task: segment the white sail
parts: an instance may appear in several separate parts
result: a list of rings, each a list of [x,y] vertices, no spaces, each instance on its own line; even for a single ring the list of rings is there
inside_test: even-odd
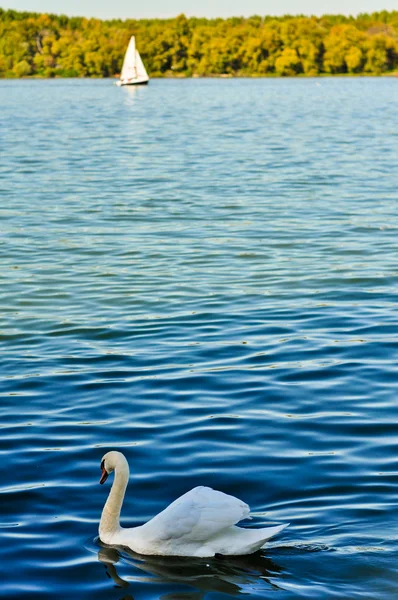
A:
[[[137,75],[136,62],[136,57],[135,38],[136,37],[132,36],[129,43],[125,56],[121,74],[119,78],[123,81],[126,80],[135,79]]]
[[[136,49],[136,56],[135,60],[136,64],[136,74],[137,78],[141,79],[145,79],[149,80],[149,78],[147,72],[140,56],[139,52]]]
[[[130,85],[146,83],[149,81],[149,77],[147,73],[139,53],[136,49],[134,36],[132,36],[129,43],[125,56],[119,82],[118,85]]]

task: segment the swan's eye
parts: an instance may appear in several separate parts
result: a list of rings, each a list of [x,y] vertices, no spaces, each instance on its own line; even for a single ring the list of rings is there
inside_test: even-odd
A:
[[[103,470],[105,469],[105,460],[102,460],[100,468]]]

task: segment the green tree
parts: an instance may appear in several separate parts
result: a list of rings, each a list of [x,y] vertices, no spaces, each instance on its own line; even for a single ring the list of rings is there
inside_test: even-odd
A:
[[[32,71],[31,66],[28,61],[24,59],[13,65],[13,72],[16,76],[17,77],[24,77],[30,75]]]

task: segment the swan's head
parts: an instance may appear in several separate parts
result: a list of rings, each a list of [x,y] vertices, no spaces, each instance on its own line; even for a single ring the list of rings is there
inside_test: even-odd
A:
[[[112,473],[118,465],[123,464],[127,464],[126,459],[123,454],[117,451],[110,451],[103,456],[101,463],[101,467],[102,473],[101,478],[99,483],[102,484],[106,481],[110,473]]]

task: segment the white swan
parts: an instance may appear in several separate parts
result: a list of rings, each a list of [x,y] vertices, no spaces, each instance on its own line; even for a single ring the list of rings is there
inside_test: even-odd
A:
[[[234,526],[241,520],[249,517],[250,507],[239,499],[207,487],[196,487],[176,500],[160,513],[144,525],[131,528],[122,528],[119,521],[121,508],[129,477],[129,468],[125,455],[115,450],[104,455],[101,463],[102,475],[99,483],[104,483],[111,472],[115,471],[114,481],[102,513],[99,528],[100,539],[106,544],[126,546],[136,553],[147,555],[210,557],[216,554],[231,555],[243,555],[252,553],[260,549],[266,541],[284,529],[289,524],[259,529],[245,529]]]

